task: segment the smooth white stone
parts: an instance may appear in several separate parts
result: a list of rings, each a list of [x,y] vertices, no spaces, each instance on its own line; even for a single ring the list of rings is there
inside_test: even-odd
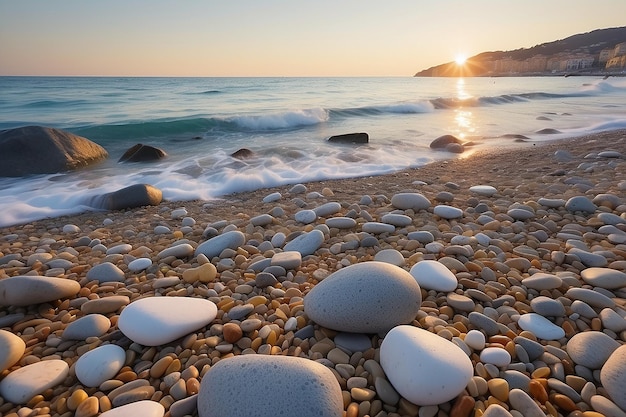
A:
[[[7,401],[17,404],[23,404],[27,402],[34,396],[42,393],[46,390],[56,386],[65,380],[69,373],[69,366],[65,361],[56,359],[37,362],[23,367],[12,372],[0,381],[0,395]]]
[[[511,362],[511,357],[509,353],[505,349],[496,347],[487,347],[481,351],[480,356],[481,362],[485,363],[489,363],[499,367],[504,367],[508,366]]]
[[[380,348],[380,363],[393,387],[406,399],[419,406],[436,405],[452,400],[464,390],[473,374],[473,368],[471,360],[460,348],[453,343],[435,334],[419,328],[407,325],[402,325],[394,328],[387,333]]]
[[[180,297],[151,297],[136,300],[124,308],[118,320],[118,328],[129,338],[135,342],[147,346],[159,346],[173,341],[205,326],[212,322],[217,314],[217,306],[212,302],[203,298]]]
[[[348,217],[335,217],[331,218],[325,219],[325,223],[329,228],[348,229],[355,227],[357,224],[356,220]]]
[[[619,342],[613,339],[605,333],[597,331],[587,331],[578,333],[571,337],[567,344],[567,351],[572,360],[577,364],[584,366],[592,370],[600,369],[615,350],[620,346]]]
[[[367,222],[362,225],[362,231],[368,233],[376,234],[387,233],[391,233],[395,232],[395,226],[390,224],[378,222]]]
[[[274,217],[269,214],[261,214],[250,219],[250,223],[254,226],[265,226],[273,223],[274,219]]]
[[[470,191],[480,195],[487,196],[493,196],[497,191],[497,189],[492,186],[486,185],[474,185],[476,186],[471,186],[469,189]]]
[[[164,406],[155,401],[147,400],[142,400],[140,401],[134,402],[114,408],[101,414],[100,417],[128,417],[132,416],[151,417],[164,417],[165,412]]]
[[[313,209],[317,216],[322,217],[326,217],[337,213],[341,211],[341,204],[337,202],[329,202],[324,204]]]
[[[114,264],[110,262],[103,262],[92,267],[87,273],[86,278],[91,281],[96,279],[99,283],[112,282],[123,282],[125,278],[124,272]]]
[[[262,201],[265,203],[268,203],[275,202],[281,199],[282,197],[281,193],[279,192],[274,192],[264,197]]]
[[[314,222],[317,218],[318,217],[315,211],[307,209],[303,210],[301,210],[295,213],[294,217],[296,221],[305,224],[309,224]]]
[[[403,255],[398,250],[394,249],[385,249],[376,253],[374,257],[374,261],[386,262],[396,266],[403,266],[405,263],[405,259]]]
[[[343,412],[343,400],[341,388],[334,375],[326,366],[311,360],[297,357],[273,355],[241,355],[219,360],[202,378],[197,400],[199,417],[272,416],[298,416],[302,417],[325,416],[341,417]]]
[[[173,219],[177,219],[185,217],[188,213],[186,209],[184,208],[178,208],[180,209],[176,209],[172,210],[171,214],[171,218]]]
[[[454,291],[457,287],[458,281],[455,275],[443,264],[434,260],[423,260],[418,262],[411,268],[410,273],[422,288],[445,292]]]
[[[107,332],[111,326],[110,320],[105,316],[101,314],[89,314],[74,321],[67,325],[62,334],[62,339],[67,340],[84,340],[89,337],[100,336]]]
[[[0,373],[8,369],[20,360],[19,359],[24,355],[26,345],[22,338],[8,331],[2,330],[0,328]]]
[[[565,207],[568,211],[573,212],[580,211],[582,212],[593,213],[597,210],[597,206],[588,198],[584,196],[574,196],[567,200]]]
[[[463,211],[460,209],[455,207],[444,205],[436,205],[433,210],[434,214],[442,218],[447,219],[452,219],[461,218],[463,215]]]
[[[531,211],[525,209],[519,208],[514,208],[507,211],[507,215],[508,215],[515,220],[521,220],[521,221],[530,219],[534,217],[535,217],[535,213]]]
[[[560,199],[556,199],[540,198],[537,202],[542,205],[546,207],[553,208],[557,208],[565,206],[566,200]]]
[[[294,251],[287,251],[283,252],[276,253],[272,256],[270,265],[275,266],[281,266],[287,270],[292,269],[296,269],[301,265],[302,261],[302,257],[300,252]]]
[[[528,288],[539,290],[546,290],[559,288],[563,283],[561,278],[555,275],[541,272],[533,274],[529,277],[522,279],[522,284]]]
[[[148,268],[152,265],[152,260],[148,258],[137,258],[129,263],[128,265],[128,269],[133,272],[138,272],[144,270]]]
[[[381,216],[381,222],[390,224],[399,227],[405,227],[411,225],[413,220],[411,217],[401,214],[393,213],[389,213]]]
[[[317,229],[315,229],[307,233],[304,233],[298,236],[284,245],[284,251],[295,251],[300,252],[303,257],[313,254],[320,247],[324,241],[325,237],[323,232]]]
[[[600,313],[599,316],[604,328],[612,331],[618,334],[624,330],[626,330],[626,319],[612,309],[608,308],[604,308]]]
[[[412,210],[416,211],[428,209],[431,205],[430,201],[426,197],[421,194],[417,193],[399,193],[392,196],[391,200],[391,204],[395,207],[402,210],[412,209]]]
[[[237,230],[231,230],[205,241],[196,248],[195,255],[204,254],[209,259],[214,257],[220,255],[222,251],[228,248],[231,249],[236,249],[244,244],[246,240],[246,236],[241,232]]]
[[[116,254],[124,254],[129,253],[132,249],[132,245],[128,244],[119,244],[107,249],[106,253],[107,255]]]
[[[62,230],[64,234],[65,233],[71,234],[74,233],[78,233],[81,231],[80,227],[77,226],[73,224],[66,224],[68,225],[64,225]]]
[[[485,336],[482,332],[478,330],[473,329],[468,331],[465,337],[464,341],[466,345],[475,350],[482,350],[485,346],[486,341]]]
[[[48,277],[26,275],[24,276],[17,276],[0,279],[0,306],[27,306],[72,297],[76,295],[80,290],[80,284],[72,279]]]
[[[383,262],[369,261],[352,265],[338,270],[327,277],[311,289],[304,298],[304,309],[308,317],[319,325],[336,330],[357,333],[374,333],[385,332],[397,325],[410,323],[416,316],[421,305],[421,291],[415,279],[405,269]]]
[[[166,234],[171,233],[171,229],[166,226],[160,225],[159,225],[154,228],[154,233],[157,234]]]
[[[117,345],[107,344],[98,347],[82,355],[77,361],[75,365],[75,372],[77,377],[82,384],[88,387],[97,387],[105,381],[111,379],[116,376],[119,371],[124,365],[126,358],[125,350]]]
[[[539,314],[533,313],[528,313],[520,316],[518,322],[519,327],[532,333],[539,339],[550,340],[557,340],[563,338],[565,334],[564,330]]]
[[[591,267],[581,271],[581,277],[586,283],[590,285],[607,289],[614,289],[626,287],[626,273],[611,268]]]
[[[622,345],[613,352],[603,366],[602,366],[600,374],[600,381],[608,393],[612,401],[623,410],[626,410],[626,345]]]
[[[194,250],[193,246],[187,243],[183,243],[179,244],[175,244],[159,252],[157,256],[160,259],[166,258],[172,256],[178,258],[184,258],[192,256],[194,254]]]

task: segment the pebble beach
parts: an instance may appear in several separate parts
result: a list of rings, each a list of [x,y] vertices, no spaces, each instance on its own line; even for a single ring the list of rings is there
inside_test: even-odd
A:
[[[54,218],[0,229],[0,416],[227,416],[320,415],[354,417],[626,416],[626,130],[619,130],[545,143],[522,142],[501,152],[475,150],[461,157],[387,175],[291,185],[232,195],[209,201],[164,202],[157,206]]]

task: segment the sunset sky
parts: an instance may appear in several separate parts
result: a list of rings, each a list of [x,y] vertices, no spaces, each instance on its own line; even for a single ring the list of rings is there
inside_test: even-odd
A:
[[[61,1],[39,0],[0,0],[0,75],[209,76],[410,76],[422,69],[454,60],[460,55],[470,56],[485,51],[518,49],[596,29],[626,25],[626,0],[621,0],[389,0],[385,1],[353,0],[318,0],[312,1],[256,0],[218,1],[206,0],[168,1],[156,0]]]

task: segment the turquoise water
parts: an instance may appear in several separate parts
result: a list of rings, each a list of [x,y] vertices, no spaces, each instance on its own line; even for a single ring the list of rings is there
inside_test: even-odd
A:
[[[102,145],[110,154],[109,160],[91,168],[72,173],[15,179],[0,179],[0,226],[88,210],[89,197],[137,183],[149,183],[161,189],[167,200],[212,199],[234,192],[307,181],[383,174],[458,155],[429,149],[430,142],[442,134],[452,134],[485,148],[513,146],[514,141],[500,137],[509,134],[525,135],[532,141],[543,141],[626,127],[626,79],[581,77],[501,78],[174,78],[0,77],[0,129],[36,124],[69,130]],[[148,164],[117,164],[124,151],[136,143],[154,145],[167,152],[168,157],[160,162]],[[327,137],[350,132],[368,132],[371,143],[358,147],[333,145],[326,142]],[[245,161],[236,160],[229,155],[242,147],[256,152],[256,157]],[[546,135],[536,133],[545,128],[558,129],[562,134]]]

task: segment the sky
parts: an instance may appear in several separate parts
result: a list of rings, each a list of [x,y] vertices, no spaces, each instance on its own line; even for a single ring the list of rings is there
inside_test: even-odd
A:
[[[528,47],[597,29],[626,25],[626,0],[362,0],[220,0],[187,0],[183,1],[145,0],[0,0],[0,75],[172,76],[411,76],[420,70],[455,60],[459,55],[470,56],[486,51],[507,50]]]

